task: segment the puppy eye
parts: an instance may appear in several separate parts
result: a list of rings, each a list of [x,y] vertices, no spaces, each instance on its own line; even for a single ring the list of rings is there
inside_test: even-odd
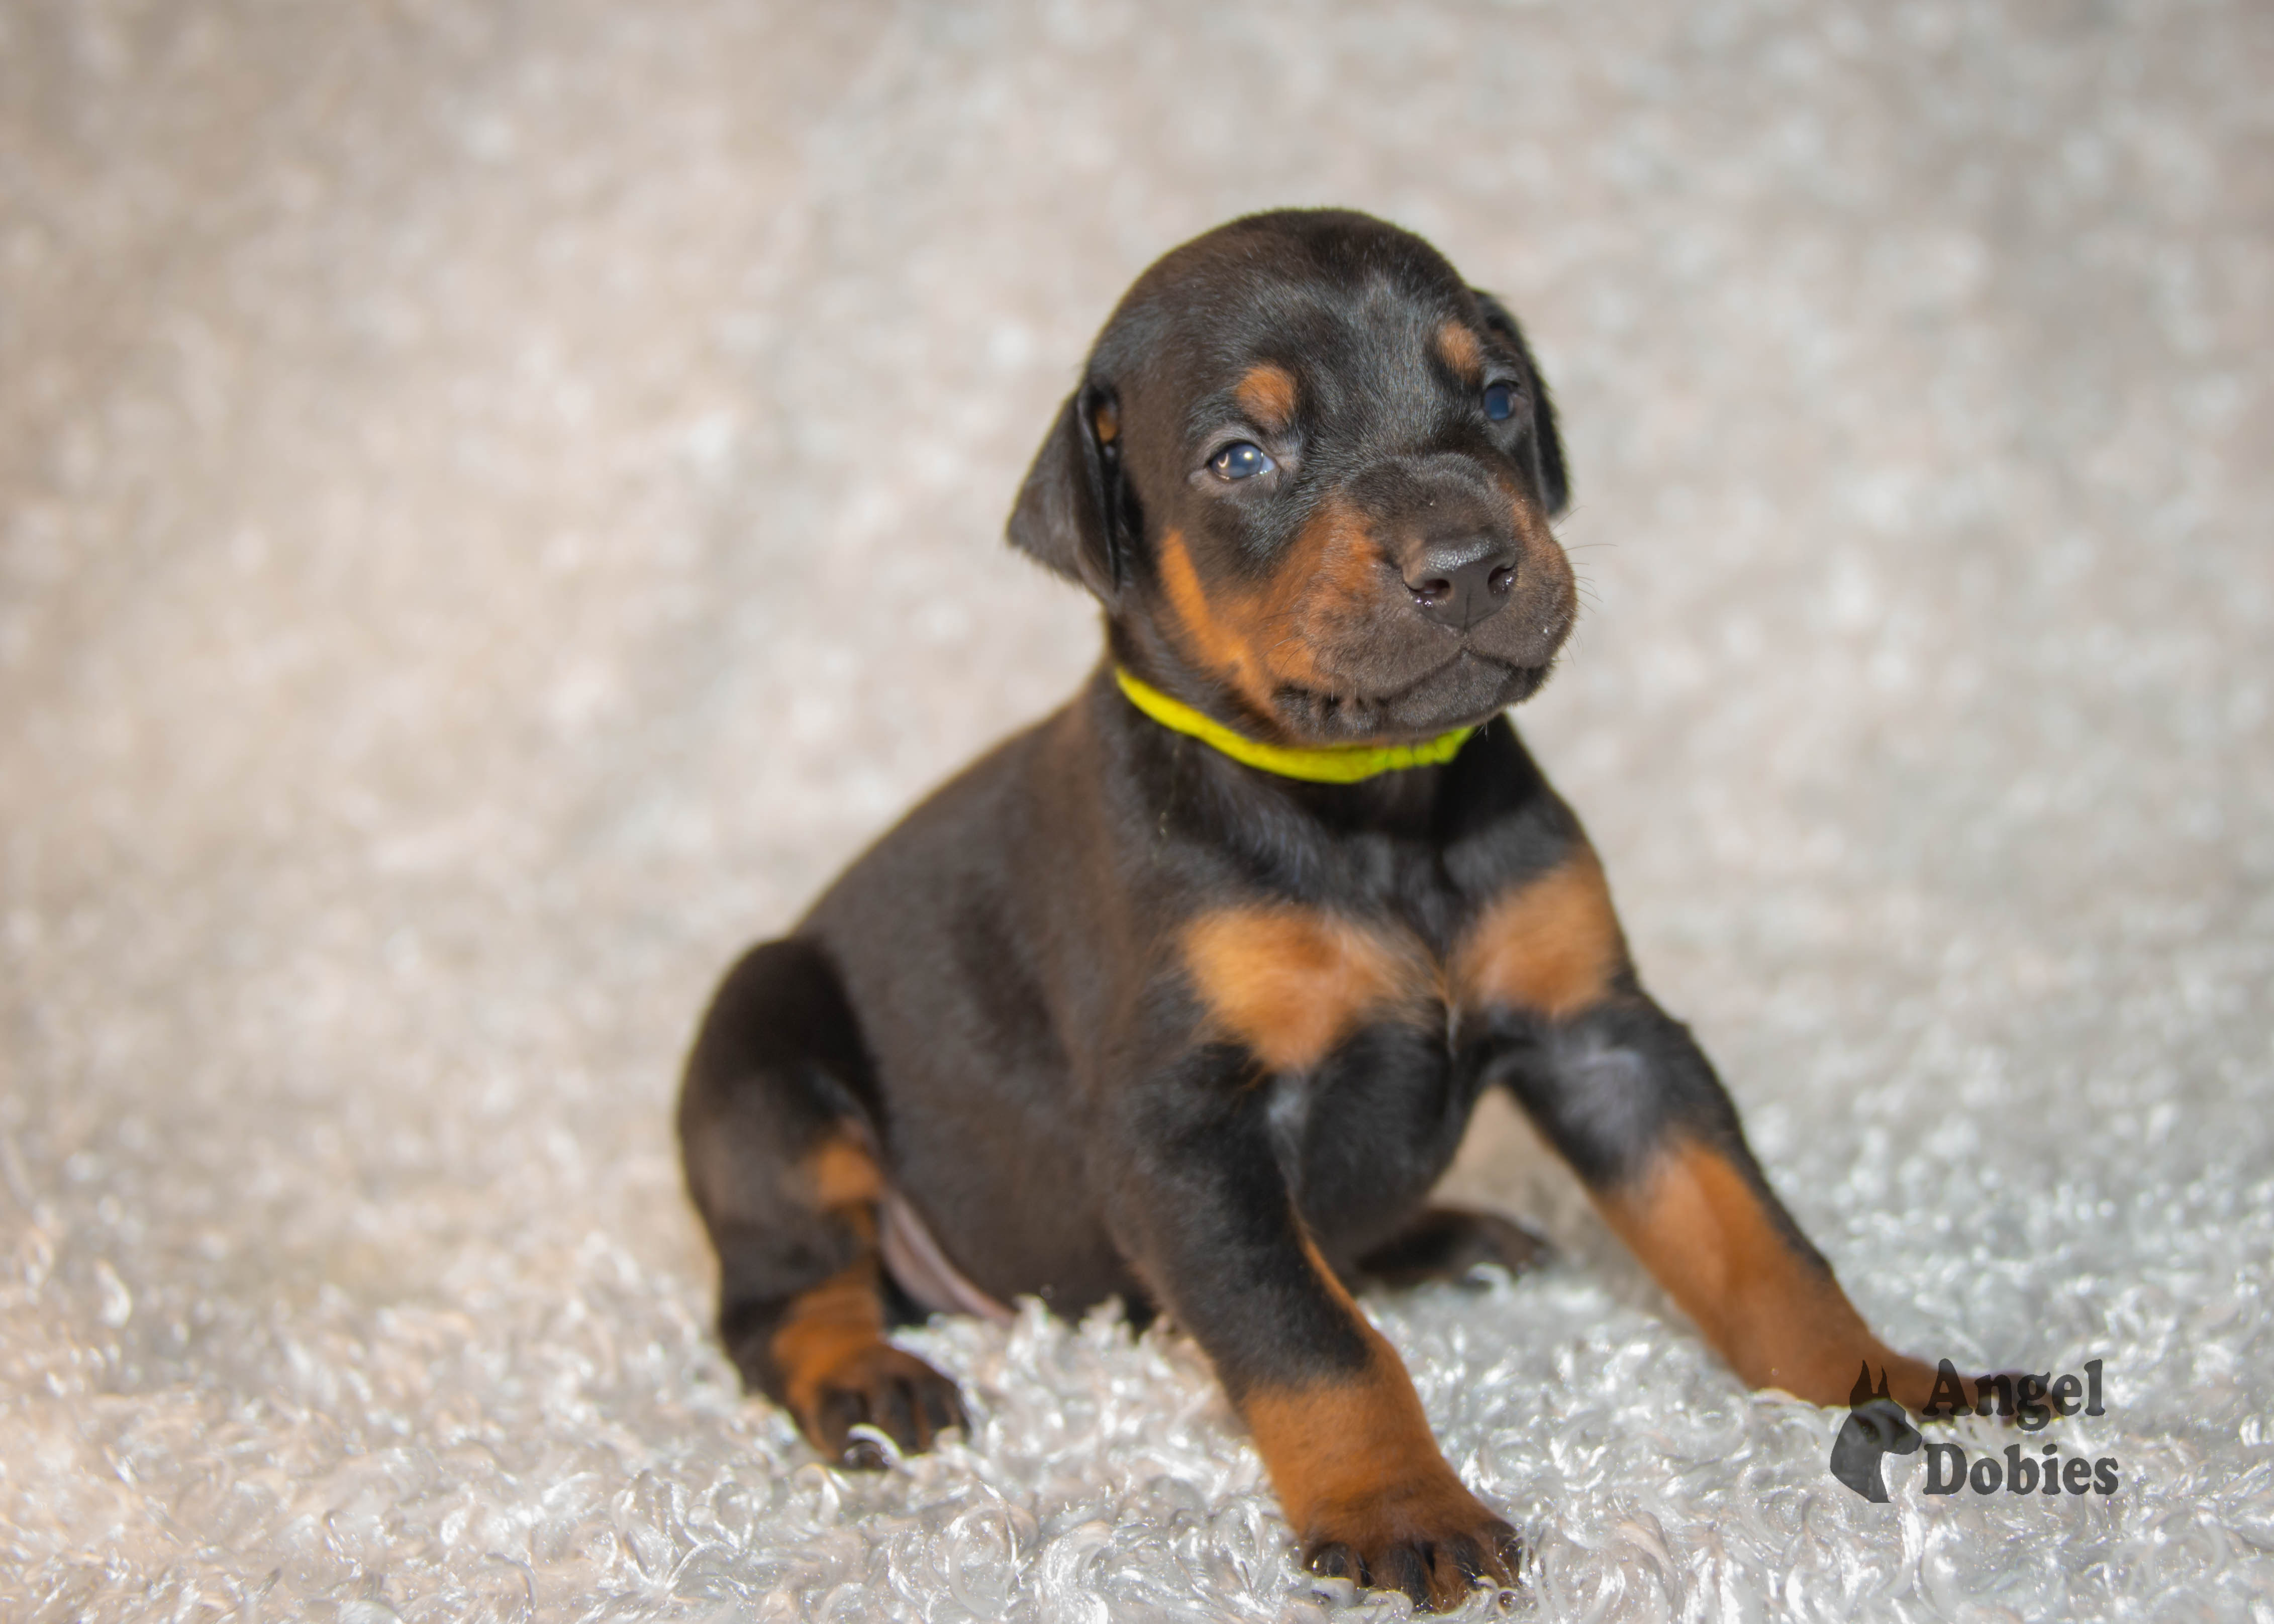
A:
[[[1483,394],[1484,410],[1488,419],[1496,422],[1506,420],[1514,415],[1517,408],[1517,395],[1514,386],[1504,382],[1490,385]]]
[[[1241,441],[1224,447],[1210,461],[1209,466],[1218,477],[1229,481],[1244,480],[1271,470],[1276,466],[1269,456],[1252,442]]]

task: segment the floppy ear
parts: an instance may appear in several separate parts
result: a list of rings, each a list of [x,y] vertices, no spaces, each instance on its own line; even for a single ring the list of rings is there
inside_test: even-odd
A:
[[[1532,380],[1534,408],[1532,436],[1540,484],[1547,512],[1552,517],[1562,514],[1568,506],[1570,485],[1551,394],[1513,314],[1492,295],[1471,289],[1486,325],[1512,344],[1521,356]]]
[[[1083,584],[1109,608],[1112,607],[1126,578],[1128,541],[1134,532],[1133,500],[1121,476],[1117,402],[1107,388],[1088,380],[1064,403],[1027,475],[1006,528],[1010,543],[1052,569]]]

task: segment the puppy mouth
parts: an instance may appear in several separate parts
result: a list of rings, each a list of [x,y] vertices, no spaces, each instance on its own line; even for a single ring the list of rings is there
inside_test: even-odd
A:
[[[1348,618],[1322,612],[1312,624],[1310,669],[1274,695],[1277,719],[1296,736],[1321,743],[1399,743],[1430,739],[1463,726],[1472,726],[1532,696],[1547,680],[1572,628],[1577,606],[1567,569],[1558,571],[1562,554],[1550,544],[1509,601],[1460,628],[1413,613],[1402,599]]]
[[[1465,647],[1419,676],[1395,688],[1381,692],[1339,695],[1298,688],[1282,689],[1277,708],[1292,732],[1321,743],[1392,743],[1433,737],[1460,726],[1475,725],[1532,696],[1548,678],[1550,665],[1520,665]]]

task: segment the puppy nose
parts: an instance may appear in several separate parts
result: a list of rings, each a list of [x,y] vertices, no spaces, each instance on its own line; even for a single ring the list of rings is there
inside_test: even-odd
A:
[[[1465,630],[1499,611],[1507,602],[1517,575],[1517,556],[1513,545],[1492,539],[1471,538],[1459,542],[1433,545],[1423,553],[1415,568],[1406,575],[1405,583],[1418,608],[1430,619],[1457,630]]]

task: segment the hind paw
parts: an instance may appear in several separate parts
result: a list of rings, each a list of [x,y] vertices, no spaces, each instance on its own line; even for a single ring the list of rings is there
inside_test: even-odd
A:
[[[887,1463],[884,1451],[872,1440],[850,1436],[854,1427],[865,1425],[885,1434],[902,1454],[919,1454],[930,1448],[939,1432],[967,1424],[957,1385],[920,1358],[878,1342],[858,1349],[807,1382],[792,1397],[791,1408],[806,1436],[830,1462],[857,1470],[879,1470]]]

